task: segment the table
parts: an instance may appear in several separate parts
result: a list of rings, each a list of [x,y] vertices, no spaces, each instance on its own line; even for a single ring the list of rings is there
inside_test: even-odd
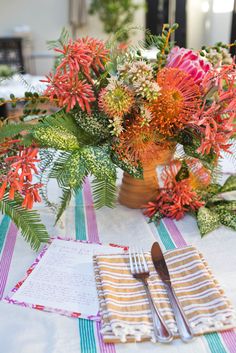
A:
[[[65,236],[77,239],[87,239],[95,242],[100,241],[104,243],[115,243],[123,245],[129,245],[142,244],[143,249],[149,249],[156,239],[160,243],[163,249],[171,249],[189,244],[193,244],[204,254],[216,277],[220,282],[229,298],[236,308],[236,233],[228,228],[222,227],[201,239],[194,219],[190,216],[186,216],[183,220],[176,222],[166,219],[158,225],[148,224],[140,210],[129,209],[119,205],[114,209],[105,208],[98,210],[93,209],[90,181],[87,179],[82,192],[78,192],[63,217],[63,222],[54,228],[54,216],[43,205],[39,205],[39,210],[50,234],[54,236]],[[191,343],[185,344],[178,340],[170,345],[163,345],[150,343],[114,344],[105,345],[102,341],[99,331],[99,323],[82,319],[75,319],[62,316],[52,313],[48,313],[0,302],[0,353],[140,353],[160,352],[165,353],[236,353],[236,331],[232,330],[220,334],[216,333],[210,334],[197,338]],[[23,239],[15,227],[6,216],[1,216],[0,224],[0,299],[4,297],[24,275],[27,269],[36,257],[35,253]],[[57,187],[52,183],[49,188],[51,198],[57,202],[59,195]],[[224,161],[224,172],[232,172],[233,166],[229,162]]]

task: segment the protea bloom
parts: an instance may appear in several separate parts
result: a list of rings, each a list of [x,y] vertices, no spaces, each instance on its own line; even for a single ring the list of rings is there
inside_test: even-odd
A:
[[[108,116],[112,118],[117,117],[122,117],[126,114],[130,112],[133,106],[134,102],[134,97],[132,91],[128,88],[117,81],[112,81],[106,88],[102,90],[99,96],[99,106],[100,110],[104,111]]]
[[[171,136],[177,133],[175,132],[182,129],[191,119],[193,114],[195,114],[199,107],[199,103],[200,91],[198,85],[195,84],[191,76],[179,69],[171,68],[164,68],[157,74],[157,82],[161,89],[158,98],[150,103],[149,108],[152,114],[153,118],[151,123],[153,127],[157,129],[159,133],[163,134],[165,136]]]
[[[199,54],[192,50],[184,48],[180,48],[176,45],[171,51],[167,59],[167,63],[166,67],[173,68],[178,68],[187,73],[192,77],[195,83],[200,84],[206,73],[210,70],[211,66],[211,64],[210,63],[205,61]]]

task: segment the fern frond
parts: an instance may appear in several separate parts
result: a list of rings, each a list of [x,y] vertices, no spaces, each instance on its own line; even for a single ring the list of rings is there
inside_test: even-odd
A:
[[[62,49],[64,45],[66,45],[68,43],[69,39],[71,36],[68,30],[64,27],[63,27],[59,38],[56,40],[47,41],[48,49],[51,50],[55,48],[60,48]]]
[[[68,207],[71,200],[72,194],[73,194],[73,190],[69,188],[64,188],[62,191],[62,196],[60,197],[61,201],[57,214],[55,224],[59,221],[66,208]]]
[[[45,227],[41,222],[39,215],[36,211],[28,210],[24,209],[21,205],[22,203],[22,199],[19,195],[15,196],[15,200],[9,200],[6,193],[3,198],[0,202],[0,211],[5,214],[8,215],[20,230],[24,238],[29,242],[31,246],[34,250],[38,250],[41,244],[48,241],[49,236]]]
[[[54,150],[48,150],[41,149],[39,152],[40,157],[39,170],[40,170],[39,177],[39,183],[43,184],[43,185],[40,189],[40,194],[45,204],[54,212],[58,209],[56,204],[51,202],[48,197],[48,184],[49,182],[51,169],[53,168],[54,164],[55,155],[56,151]]]
[[[92,182],[92,188],[94,203],[95,208],[98,209],[105,206],[112,208],[115,206],[116,198],[116,187],[115,180],[111,181],[106,179],[101,180],[95,179]]]
[[[2,141],[6,138],[13,137],[19,134],[20,132],[25,131],[29,131],[33,129],[33,128],[32,124],[28,124],[21,123],[17,124],[11,124],[3,125],[0,129],[0,141]]]

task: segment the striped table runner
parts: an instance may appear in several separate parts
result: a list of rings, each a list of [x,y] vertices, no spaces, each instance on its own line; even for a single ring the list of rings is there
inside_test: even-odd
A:
[[[136,344],[105,344],[102,340],[100,333],[100,323],[80,319],[76,319],[68,325],[66,320],[71,320],[73,319],[58,317],[55,315],[53,319],[50,315],[50,322],[55,322],[55,327],[51,326],[52,331],[45,343],[46,337],[44,337],[42,342],[44,347],[48,347],[43,350],[38,346],[30,344],[30,339],[25,342],[21,341],[21,352],[29,351],[30,346],[32,351],[39,353],[61,353],[67,352],[68,345],[57,336],[57,323],[67,323],[62,327],[71,327],[71,325],[75,325],[76,330],[70,333],[63,330],[64,337],[69,337],[75,341],[70,346],[70,353],[134,353],[138,352],[147,353],[161,351],[162,346],[150,343],[144,343],[140,345],[138,349]],[[100,226],[104,216],[106,220],[106,209],[95,213],[93,206],[92,197],[89,183],[87,179],[83,191],[76,195],[73,213],[74,221],[72,225],[72,217],[68,215],[70,211],[66,212],[65,219],[68,218],[67,237],[74,237],[77,239],[88,240],[96,242],[106,240],[126,246],[126,238],[131,243],[128,232],[124,237],[122,241],[110,234],[109,239],[102,234],[98,234],[97,218],[99,218]],[[0,298],[7,294],[5,289],[11,269],[12,257],[20,258],[21,244],[25,242],[22,238],[17,240],[17,249],[15,246],[17,235],[17,229],[7,216],[3,216],[0,221]],[[236,353],[236,335],[234,331],[230,330],[221,334],[207,334],[203,338],[199,338],[189,345],[185,345],[181,344],[163,347],[167,353]],[[149,238],[149,243],[156,239],[163,245],[163,249],[172,249],[187,245],[174,222],[165,220],[158,225],[146,225],[147,234],[144,234],[142,239]],[[117,218],[117,223],[123,222],[123,219],[119,220],[125,212],[128,218],[130,214],[130,210],[124,212],[117,208],[114,212]],[[143,217],[139,211],[135,211],[135,217],[141,221]],[[19,339],[18,335],[24,331],[19,330],[14,332],[13,336]],[[56,231],[52,231],[53,236],[59,236],[64,232]],[[54,314],[42,313],[46,324],[48,315]],[[11,347],[7,350],[5,345],[4,353],[12,353]],[[53,224],[53,219],[48,216],[47,221]],[[53,347],[47,344],[55,340]],[[79,342],[79,350],[75,348],[78,346],[76,342]],[[6,323],[6,319],[0,316]],[[135,237],[132,242],[135,244]],[[22,310],[31,310],[27,309],[22,308]],[[131,234],[133,238],[135,234]],[[37,320],[37,316],[33,316]]]

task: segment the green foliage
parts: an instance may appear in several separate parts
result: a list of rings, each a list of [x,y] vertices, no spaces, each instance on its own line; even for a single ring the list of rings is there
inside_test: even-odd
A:
[[[198,210],[197,215],[197,222],[201,236],[203,236],[208,233],[216,229],[220,226],[220,219],[217,213],[205,207],[202,207]]]
[[[230,175],[232,176],[229,176],[224,184],[221,189],[221,192],[225,192],[234,191],[236,190],[236,176],[234,175]]]
[[[108,179],[106,180],[112,181],[116,179],[116,170],[115,166],[110,158],[109,148],[107,146],[103,146],[99,147],[88,146],[81,149],[81,154],[85,161],[86,165],[86,169],[99,180]]]
[[[68,188],[63,188],[62,191],[61,201],[57,214],[55,223],[57,223],[67,207],[68,207],[73,193],[72,189]]]
[[[234,230],[236,230],[236,216],[235,212],[232,212],[226,209],[217,209],[216,211],[219,217],[221,224],[222,224],[231,228]]]
[[[92,0],[90,7],[90,14],[98,13],[100,19],[103,23],[104,27],[104,31],[107,33],[113,33],[125,28],[133,22],[134,16],[135,11],[141,6],[137,4],[132,0],[121,0],[117,1],[111,0]],[[128,39],[129,35],[128,31],[123,31],[123,35],[118,38],[119,41],[124,41]]]
[[[41,244],[48,241],[49,237],[45,227],[41,222],[40,218],[36,211],[27,210],[21,206],[22,202],[22,198],[19,196],[15,196],[15,200],[8,200],[8,194],[5,194],[3,198],[0,202],[0,211],[5,214],[9,216],[20,230],[24,238],[29,242],[31,246],[34,250],[38,250]]]
[[[109,180],[105,179],[101,180],[95,179],[92,183],[92,187],[94,203],[95,208],[99,209],[100,208],[106,206],[111,208],[114,207],[116,199],[116,185],[114,180]]]
[[[143,177],[143,171],[141,165],[137,166],[139,167],[134,166],[126,160],[125,159],[121,160],[119,159],[118,155],[114,152],[112,152],[111,157],[112,160],[115,165],[120,168],[124,171],[131,175],[131,176],[135,178],[142,179]]]
[[[58,149],[60,150],[71,151],[78,149],[80,147],[79,143],[77,139],[74,135],[70,133],[66,130],[59,129],[51,127],[40,127],[34,130],[33,135],[37,142],[43,147],[48,147]]]
[[[4,141],[7,138],[12,138],[24,131],[28,131],[32,130],[32,125],[30,124],[18,123],[20,124],[11,124],[3,125],[0,129],[0,142]]]
[[[78,111],[73,114],[75,120],[80,128],[84,130],[87,134],[91,136],[91,144],[104,140],[110,137],[110,131],[108,127],[109,123],[109,119],[103,113],[95,111],[90,115],[89,116],[86,112],[80,111]]]
[[[55,48],[60,48],[62,49],[64,45],[66,45],[68,43],[70,36],[70,34],[68,30],[64,27],[63,28],[61,32],[60,37],[56,40],[47,41],[48,49],[51,50],[49,49],[53,50]]]

